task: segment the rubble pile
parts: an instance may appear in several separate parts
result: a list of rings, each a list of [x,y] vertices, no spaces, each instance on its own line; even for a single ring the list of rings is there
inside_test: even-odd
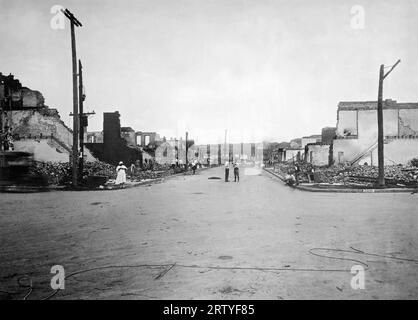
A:
[[[34,162],[32,166],[30,167],[29,174],[34,176],[41,177],[46,181],[48,185],[65,185],[70,184],[72,177],[72,169],[70,163],[44,162]],[[86,162],[84,165],[84,169],[83,176],[100,176],[111,177],[116,176],[115,170],[114,166],[102,162],[96,161],[98,162]]]
[[[173,170],[170,165],[166,164],[167,165],[154,164],[153,170],[141,169],[135,169],[135,171],[133,174],[129,169],[127,174],[129,178],[133,181],[140,181],[145,180],[162,178],[170,175],[182,173],[189,174],[193,172],[190,170],[186,171],[184,167],[175,167]]]
[[[34,162],[32,166],[29,169],[29,173],[30,175],[38,177],[44,181],[49,185],[63,185],[68,183],[71,179],[71,168],[69,164],[65,163],[52,163]]]
[[[34,162],[29,171],[29,175],[36,178],[38,181],[48,185],[70,185],[72,180],[72,169],[70,163],[44,162]],[[147,180],[162,178],[171,175],[185,172],[184,168],[177,167],[173,170],[170,165],[164,165],[154,164],[152,169],[145,169],[135,168],[133,173],[129,167],[127,172],[127,176],[131,181],[136,182]],[[94,162],[86,162],[84,165],[83,178],[86,179],[90,176],[103,177],[114,180],[117,176],[116,167],[106,163],[98,161]]]
[[[358,165],[353,166],[345,165],[332,166],[327,168],[321,167],[314,168],[311,164],[305,163],[300,164],[299,182],[304,183],[309,182],[308,174],[312,174],[312,169],[314,169],[313,175],[315,183],[319,183],[340,184],[350,186],[373,187],[376,183],[378,176],[378,167],[363,165],[364,166]],[[413,187],[418,186],[418,167],[410,166],[392,165],[394,166],[385,166],[385,178],[387,186],[408,186]],[[288,173],[295,174],[295,165],[291,163],[289,164],[279,164],[276,168],[284,175]]]
[[[84,165],[84,169],[83,176],[95,176],[116,177],[116,171],[115,167],[109,164],[103,162],[97,161],[95,162],[86,162]]]
[[[156,179],[161,178],[170,174],[170,172],[168,171],[153,171],[149,170],[147,171],[138,171],[133,174],[129,174],[128,172],[128,177],[129,177],[131,181],[133,181],[137,182],[145,180]]]

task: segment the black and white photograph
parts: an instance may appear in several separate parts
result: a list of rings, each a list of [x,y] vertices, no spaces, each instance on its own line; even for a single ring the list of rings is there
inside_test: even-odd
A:
[[[0,300],[133,300],[160,302],[154,313],[184,319],[203,317],[216,319],[226,315],[249,317],[263,311],[256,301],[303,300],[418,300],[418,1],[414,0],[45,0],[0,0]]]

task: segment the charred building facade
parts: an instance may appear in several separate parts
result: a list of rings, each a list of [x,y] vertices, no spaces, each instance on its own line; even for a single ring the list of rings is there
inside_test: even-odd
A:
[[[100,160],[108,163],[116,165],[121,161],[122,161],[126,164],[134,163],[138,161],[142,163],[142,151],[137,147],[128,143],[125,136],[127,131],[125,127],[123,131],[120,122],[120,114],[117,112],[108,112],[103,114],[103,132],[102,136],[103,142],[87,142],[85,145],[92,153],[95,156]],[[87,137],[95,137],[88,132]]]

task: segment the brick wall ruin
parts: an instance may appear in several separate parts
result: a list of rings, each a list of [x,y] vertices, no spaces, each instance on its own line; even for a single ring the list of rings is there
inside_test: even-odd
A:
[[[377,165],[377,102],[343,102],[339,104],[338,112],[337,137],[333,143],[333,159],[336,164],[341,163],[357,161],[361,163],[367,162],[368,164]],[[383,111],[385,144],[384,148],[385,152],[385,163],[389,165],[398,164],[406,164],[413,158],[418,156],[418,103],[398,103],[392,100],[385,100],[383,106]]]
[[[0,73],[0,95],[3,101],[2,107],[5,112],[3,119],[5,127],[9,127],[14,140],[14,147],[16,151],[26,151],[34,153],[34,158],[40,161],[49,161],[68,162],[71,151],[73,135],[72,131],[61,119],[57,110],[50,108],[44,104],[44,96],[38,91],[32,90],[22,85],[19,80],[15,79],[13,75],[5,76]],[[96,160],[87,149],[85,153],[87,162]]]

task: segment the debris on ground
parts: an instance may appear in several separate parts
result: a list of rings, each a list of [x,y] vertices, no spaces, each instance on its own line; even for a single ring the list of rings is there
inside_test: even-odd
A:
[[[41,180],[48,185],[63,186],[71,185],[72,177],[72,170],[71,163],[45,162],[38,162],[34,161],[29,170],[29,175],[41,181]],[[184,167],[175,167],[174,169],[168,165],[164,165],[154,164],[153,169],[144,170],[136,167],[133,172],[128,169],[127,177],[130,182],[138,182],[157,179],[180,173],[191,174],[191,171],[186,171]],[[89,181],[91,177],[97,178],[104,177],[108,183],[112,184],[116,178],[116,167],[107,163],[99,161],[89,162],[84,163],[83,179],[85,182]]]
[[[328,167],[314,167],[313,164],[300,162],[299,165],[300,170],[298,177],[300,183],[315,183],[336,184],[355,187],[375,187],[378,176],[378,167],[366,165],[336,165]],[[385,178],[387,186],[396,187],[418,187],[418,167],[410,165],[389,165],[385,167]],[[274,165],[274,170],[280,173],[284,176],[291,174],[295,174],[295,165],[292,163],[282,163]]]

